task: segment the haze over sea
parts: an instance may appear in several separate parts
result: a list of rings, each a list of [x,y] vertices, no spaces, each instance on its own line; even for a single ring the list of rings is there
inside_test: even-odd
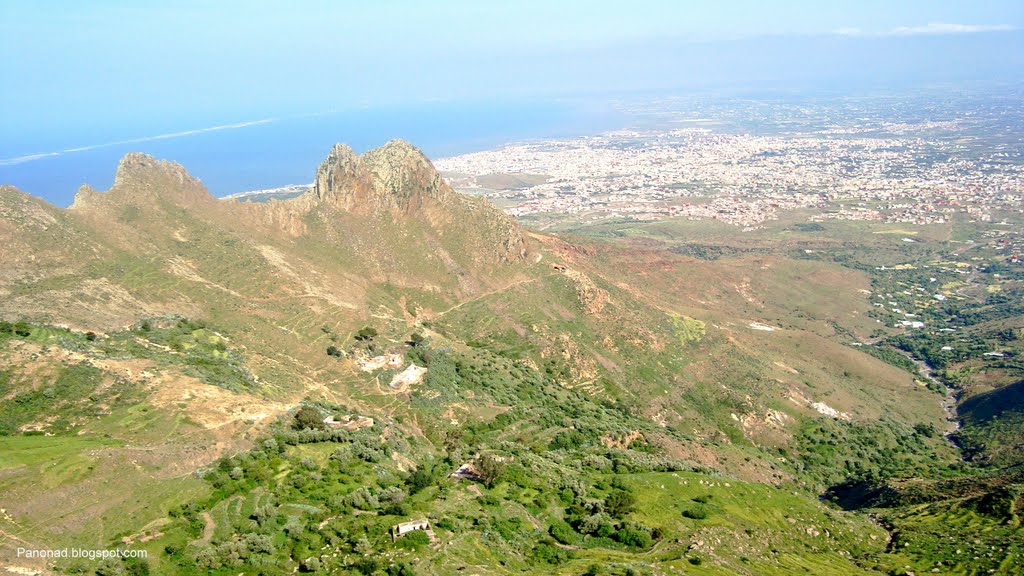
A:
[[[500,103],[432,102],[400,107],[366,107],[264,118],[226,118],[223,122],[156,124],[145,133],[108,130],[79,136],[74,140],[35,140],[27,150],[25,142],[0,142],[0,181],[64,206],[70,204],[77,189],[85,183],[103,191],[111,185],[118,160],[128,151],[139,151],[183,164],[189,172],[203,181],[215,197],[311,181],[316,166],[335,142],[345,142],[360,153],[395,137],[413,142],[433,158],[489,148],[509,141],[567,136],[620,127],[624,115],[606,106],[596,107],[569,100],[539,100]],[[49,154],[36,160],[24,158],[36,154]]]

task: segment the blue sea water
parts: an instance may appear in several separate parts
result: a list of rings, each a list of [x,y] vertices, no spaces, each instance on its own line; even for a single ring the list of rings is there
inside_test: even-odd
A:
[[[105,146],[78,152],[66,152],[32,161],[0,165],[0,184],[9,184],[61,206],[69,205],[78,187],[85,183],[103,191],[111,185],[118,159],[131,150],[182,163],[189,172],[203,181],[214,196],[312,181],[315,169],[334,143],[344,141],[360,153],[394,138],[406,139],[434,158],[486,149],[513,141],[571,136],[621,127],[625,124],[624,116],[607,105],[574,101],[533,101],[508,103],[434,102],[402,107],[352,109],[314,115],[280,116],[272,122],[177,137]],[[0,145],[0,160],[99,144],[209,127],[203,124],[180,122],[156,132],[135,127],[120,128],[107,126],[92,132],[46,137],[7,134]],[[229,119],[224,124],[254,119]]]

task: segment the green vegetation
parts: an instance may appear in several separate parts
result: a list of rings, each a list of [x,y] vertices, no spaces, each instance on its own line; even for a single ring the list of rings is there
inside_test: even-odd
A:
[[[706,329],[705,322],[684,316],[678,315],[672,315],[671,318],[672,325],[675,335],[683,346],[693,342],[698,342],[704,337]]]
[[[86,363],[63,365],[57,375],[47,385],[33,389],[16,391],[14,377],[9,370],[0,372],[0,396],[7,397],[0,405],[0,436],[14,434],[22,430],[33,433],[64,434],[72,433],[85,422],[103,415],[108,409],[137,403],[140,398],[139,392],[128,380],[116,379],[100,390],[96,389],[103,383],[104,375],[100,370]]]
[[[12,496],[0,523],[4,533],[46,546],[131,547],[150,551],[149,562],[61,563],[67,573],[255,574],[766,574],[1019,573],[1021,436],[1021,280],[1017,234],[979,225],[913,229],[915,242],[902,242],[902,229],[881,223],[805,222],[788,216],[741,234],[722,223],[606,221],[582,230],[594,240],[571,236],[534,238],[523,261],[513,233],[480,237],[474,217],[436,228],[426,220],[329,212],[294,214],[286,243],[252,219],[224,223],[220,205],[198,214],[162,199],[110,212],[131,225],[114,238],[61,215],[53,230],[78,239],[57,274],[43,271],[4,285],[21,309],[0,326],[0,491]],[[947,440],[942,402],[956,399],[963,427],[951,435],[969,462]],[[419,382],[388,385],[409,363],[426,370]],[[138,317],[138,310],[186,310],[207,322],[171,316]],[[432,528],[395,538],[395,525],[426,519]],[[140,253],[114,248],[134,244],[139,233],[148,239]],[[52,249],[62,241],[34,231]]]
[[[826,418],[804,422],[796,438],[796,459],[793,463],[802,477],[822,488],[837,484],[851,477],[869,476],[882,477],[916,476],[942,474],[948,469],[948,462],[939,456],[939,449],[944,441],[941,437],[937,438],[933,428],[926,425],[915,427],[905,426],[886,418],[876,422],[859,424]]]

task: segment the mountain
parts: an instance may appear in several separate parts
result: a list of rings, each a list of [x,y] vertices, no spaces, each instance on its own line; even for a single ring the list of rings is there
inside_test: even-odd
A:
[[[884,533],[866,517],[819,503],[822,490],[864,470],[920,473],[955,461],[955,450],[940,436],[920,432],[945,425],[941,399],[906,371],[848,345],[847,338],[867,340],[878,325],[868,317],[868,274],[833,263],[800,259],[782,249],[711,262],[669,250],[653,241],[614,241],[529,231],[485,201],[455,193],[417,148],[397,140],[362,155],[336,144],[315,171],[312,188],[298,197],[255,202],[216,199],[180,165],[133,153],[121,160],[109,191],[82,187],[70,209],[58,208],[7,186],[0,194],[0,264],[0,443],[15,462],[3,465],[4,540],[35,545],[137,546],[150,550],[156,573],[247,573],[276,562],[285,570],[382,570],[414,561],[417,573],[448,573],[457,564],[485,573],[581,573],[593,564],[636,570],[653,561],[670,571],[785,574],[800,566],[824,574],[877,573],[870,562],[851,557],[885,558]],[[389,527],[420,516],[431,520],[438,543],[391,540]],[[17,564],[10,544],[0,554],[9,565],[35,569],[46,563]],[[450,477],[465,464],[480,484]],[[56,562],[56,570],[73,571],[74,563]]]

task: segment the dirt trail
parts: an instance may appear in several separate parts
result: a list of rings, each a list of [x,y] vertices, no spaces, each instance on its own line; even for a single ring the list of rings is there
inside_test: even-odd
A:
[[[208,510],[201,513],[201,516],[205,523],[202,536],[197,542],[201,544],[208,544],[211,540],[213,536],[215,528],[215,522]]]
[[[486,292],[468,300],[466,300],[455,305],[446,310],[440,312],[435,315],[435,318],[439,318],[467,304],[477,301],[495,294],[503,292],[524,284],[535,282],[543,277],[533,277],[520,280],[499,288]]]

